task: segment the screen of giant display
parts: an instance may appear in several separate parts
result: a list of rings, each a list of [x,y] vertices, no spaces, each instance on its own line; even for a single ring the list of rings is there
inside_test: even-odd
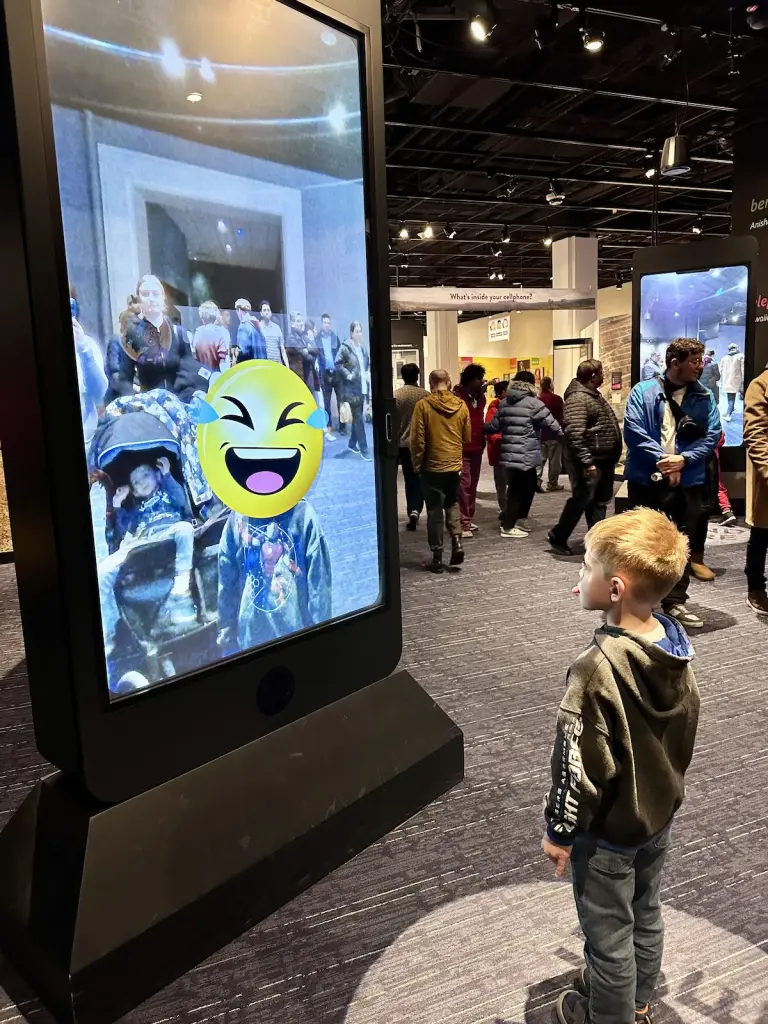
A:
[[[642,380],[649,380],[664,373],[666,348],[677,338],[697,339],[705,346],[701,382],[712,391],[720,410],[726,446],[740,446],[743,442],[746,326],[749,280],[749,269],[744,265],[713,268],[694,272],[661,273],[643,276],[641,285],[640,362]]]
[[[92,518],[109,695],[117,699],[372,608],[382,601],[372,369],[367,265],[361,38],[279,0],[97,2],[44,0],[45,40],[70,294],[70,311]]]

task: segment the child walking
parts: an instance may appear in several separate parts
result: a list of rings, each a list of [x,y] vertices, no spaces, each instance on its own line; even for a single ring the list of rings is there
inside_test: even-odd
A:
[[[561,878],[571,861],[576,908],[585,938],[586,968],[556,1005],[559,1024],[650,1024],[649,1007],[661,970],[664,932],[659,894],[673,819],[684,799],[684,777],[692,757],[701,701],[691,665],[694,652],[681,625],[654,610],[682,575],[688,559],[688,543],[672,522],[658,512],[640,508],[599,523],[587,534],[585,559],[577,589],[583,609],[604,613],[604,624],[597,630],[592,645],[572,665],[560,710],[552,762],[553,785],[546,806],[547,830],[541,846]]]

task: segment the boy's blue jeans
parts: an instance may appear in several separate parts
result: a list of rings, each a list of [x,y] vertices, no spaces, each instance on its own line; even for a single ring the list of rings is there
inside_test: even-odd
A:
[[[633,1024],[636,1010],[642,1010],[649,1004],[657,984],[661,968],[664,942],[664,927],[661,910],[660,893],[664,865],[672,829],[668,828],[637,850],[620,852],[599,847],[594,837],[579,832],[573,847],[572,866],[574,892],[579,919],[585,938],[585,957],[588,969],[590,992],[588,1020],[593,1024]]]

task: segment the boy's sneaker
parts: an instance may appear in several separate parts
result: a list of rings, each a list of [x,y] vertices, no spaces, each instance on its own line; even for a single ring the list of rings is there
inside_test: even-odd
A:
[[[765,590],[750,592],[747,598],[746,604],[754,613],[760,617],[768,617],[768,594]]]
[[[585,966],[577,977],[574,982],[574,990],[583,998],[588,1000],[590,993],[588,968]],[[653,1024],[649,1011],[642,1013],[635,1011],[635,1024]]]
[[[557,554],[564,556],[572,556],[573,553],[571,549],[568,545],[557,540],[554,532],[549,532],[547,539],[552,550]]]
[[[704,628],[705,624],[703,620],[693,612],[689,611],[685,605],[676,605],[663,609],[665,615],[675,620],[687,629],[700,629]]]
[[[555,1016],[559,1024],[589,1024],[588,1007],[588,1000],[577,991],[570,990],[561,994],[555,1006]]]
[[[731,509],[723,513],[719,521],[719,525],[726,527],[731,527],[737,525],[737,518]]]
[[[526,539],[529,535],[526,531],[517,527],[513,527],[510,529],[506,529],[502,526],[500,533],[503,538],[512,539]]]

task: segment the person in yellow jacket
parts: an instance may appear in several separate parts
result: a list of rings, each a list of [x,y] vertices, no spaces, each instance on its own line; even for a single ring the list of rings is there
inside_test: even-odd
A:
[[[768,618],[768,594],[766,590],[766,558],[768,553],[768,368],[750,384],[745,396],[744,436],[748,456],[747,465],[747,523],[751,528],[747,554],[746,574],[748,578],[748,593],[747,604],[758,616]]]
[[[410,443],[413,468],[420,476],[427,512],[428,541],[432,552],[432,560],[428,567],[434,573],[444,572],[443,556],[444,534],[446,525],[452,540],[450,567],[456,569],[464,562],[464,555],[458,493],[462,469],[464,445],[471,441],[471,426],[469,413],[466,403],[452,392],[450,374],[445,370],[434,370],[429,377],[431,394],[416,404],[411,422]]]

